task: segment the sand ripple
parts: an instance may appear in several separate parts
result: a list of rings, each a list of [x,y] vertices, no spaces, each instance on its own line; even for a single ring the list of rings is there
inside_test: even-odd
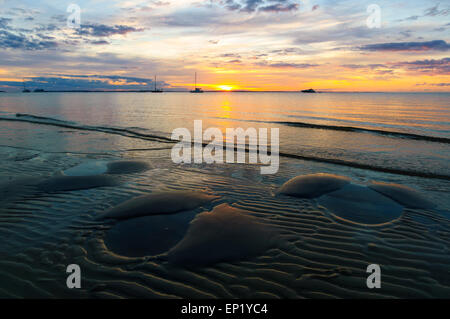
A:
[[[282,161],[279,175],[261,177],[258,166],[225,165],[221,167],[179,166],[170,163],[167,150],[134,152],[129,159],[150,162],[155,169],[124,175],[126,182],[108,187],[34,194],[17,187],[13,197],[3,197],[0,211],[0,257],[1,297],[120,298],[128,297],[153,298],[346,298],[448,298],[450,289],[450,220],[444,216],[450,207],[446,199],[448,188],[444,181],[417,179],[412,180],[408,177],[343,168],[289,159]],[[333,217],[316,199],[273,195],[283,182],[295,175],[328,172],[350,177],[354,182],[363,184],[373,179],[416,185],[428,190],[427,197],[439,203],[440,210],[405,207],[395,222],[375,227],[343,222]],[[246,217],[231,218],[238,227],[224,226],[225,237],[218,237],[219,225],[227,222],[227,212],[223,221],[216,220],[213,212],[200,214],[185,242],[172,252],[182,260],[192,258],[196,261],[209,254],[214,262],[183,267],[166,259],[140,257],[144,254],[155,256],[185,236],[188,225],[180,220],[181,227],[173,232],[156,232],[167,225],[174,226],[174,221],[167,222],[163,217],[180,218],[188,211],[172,215],[145,216],[117,222],[113,220],[95,220],[98,215],[130,199],[161,191],[199,190],[208,188],[222,201]],[[0,172],[7,183],[16,178],[42,178],[92,159],[80,154],[43,154],[28,161],[14,161],[10,153]],[[141,222],[145,232],[152,222],[156,228],[148,233],[148,241],[144,247],[153,249],[128,256],[121,250],[141,249],[139,241],[119,235],[137,229]],[[65,266],[73,263],[79,264],[83,273],[82,290],[67,290]],[[382,271],[382,290],[368,290],[366,284],[366,266],[372,263],[380,264]],[[267,246],[266,229],[277,228],[277,235]],[[204,241],[193,233],[196,229],[205,233]],[[124,247],[118,248],[110,244],[117,239]],[[195,209],[190,214],[201,213]],[[106,160],[99,156],[94,160]],[[45,161],[36,160],[45,156]],[[179,230],[179,236],[172,236]]]

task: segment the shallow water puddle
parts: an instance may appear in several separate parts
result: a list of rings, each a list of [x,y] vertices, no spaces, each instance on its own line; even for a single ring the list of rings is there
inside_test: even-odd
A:
[[[388,198],[364,186],[349,184],[341,189],[322,196],[318,199],[318,203],[326,208],[334,215],[347,221],[367,225],[375,225],[382,224],[393,221],[401,216],[403,210],[402,206]]]
[[[105,243],[109,250],[119,255],[130,257],[137,257],[162,254],[167,251],[178,243],[185,235],[191,221],[198,212],[191,211],[177,214],[148,216],[134,218],[119,222],[106,233]]]
[[[401,216],[404,207],[413,208],[432,208],[436,206],[421,195],[421,193],[404,185],[372,181],[369,186],[363,186],[352,183],[351,179],[347,177],[332,174],[320,173],[314,174],[300,175],[290,179],[282,185],[277,194],[279,194],[303,198],[317,198],[318,203],[329,210],[333,215],[339,219],[362,225],[379,225],[387,223],[397,219]]]
[[[114,253],[125,256],[132,257],[152,255],[159,254],[167,251],[183,238],[188,228],[190,223],[198,212],[193,210],[220,197],[211,195],[201,191],[170,191],[166,192],[158,192],[130,199],[108,210],[96,219],[113,219],[120,220],[114,227],[107,232],[105,243]]]
[[[436,205],[425,198],[424,198],[422,194],[415,190],[406,186],[392,183],[372,182],[368,187],[388,197],[409,208],[421,208],[425,209],[430,208],[434,208]]]
[[[68,191],[88,189],[92,188],[110,186],[115,186],[119,184],[119,181],[115,177],[106,175],[94,175],[90,176],[55,176],[47,179],[37,184],[38,189],[47,192],[51,192]]]
[[[98,175],[106,173],[108,168],[107,167],[108,162],[106,161],[90,161],[75,166],[63,171],[64,175],[69,176],[85,176]]]
[[[125,160],[121,160],[123,161],[119,161],[109,162],[107,165],[107,174],[126,174],[137,173],[146,171],[150,169],[150,165],[148,163],[141,161]]]

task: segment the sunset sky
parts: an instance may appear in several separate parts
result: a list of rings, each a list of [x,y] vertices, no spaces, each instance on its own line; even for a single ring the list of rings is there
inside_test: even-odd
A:
[[[310,88],[326,91],[450,91],[450,1],[426,1],[404,0],[371,1],[349,0],[338,1],[318,0],[297,1],[287,0],[163,0],[145,1],[139,0],[117,1],[113,0],[31,1],[0,0],[0,90],[11,91],[21,90],[24,79],[28,88],[42,88],[50,90],[124,90],[153,88],[153,75],[158,77],[158,85],[167,90],[192,90],[195,70],[198,74],[198,85],[206,90],[282,90],[291,91]],[[79,28],[67,27],[68,7],[72,2],[81,8],[81,24]],[[381,8],[381,28],[369,28],[366,21],[370,14],[366,9],[372,3]]]

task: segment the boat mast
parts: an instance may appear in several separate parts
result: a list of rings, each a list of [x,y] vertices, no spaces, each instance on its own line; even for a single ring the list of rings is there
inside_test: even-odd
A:
[[[196,86],[197,76],[197,72],[195,72],[195,89],[196,91]]]
[[[156,91],[156,74],[154,77],[154,91]]]

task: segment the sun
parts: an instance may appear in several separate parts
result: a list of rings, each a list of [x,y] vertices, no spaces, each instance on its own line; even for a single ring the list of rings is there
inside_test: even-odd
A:
[[[233,87],[229,85],[221,85],[217,86],[219,89],[225,91],[229,91],[233,90]]]

